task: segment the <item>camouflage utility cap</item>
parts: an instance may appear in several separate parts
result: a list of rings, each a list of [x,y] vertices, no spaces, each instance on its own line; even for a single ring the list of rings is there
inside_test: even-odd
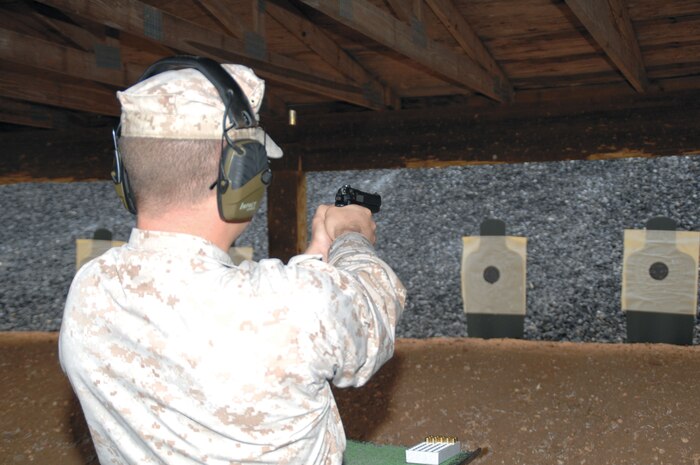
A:
[[[218,139],[222,138],[224,104],[215,87],[202,73],[191,68],[162,72],[116,94],[122,106],[121,123],[121,135],[128,137],[142,137],[176,139]],[[256,76],[250,68],[234,64],[223,64],[222,67],[233,77],[247,97],[258,121],[266,82]],[[260,127],[228,131],[231,139],[255,139],[266,146],[269,158],[278,158],[282,157],[282,151]]]

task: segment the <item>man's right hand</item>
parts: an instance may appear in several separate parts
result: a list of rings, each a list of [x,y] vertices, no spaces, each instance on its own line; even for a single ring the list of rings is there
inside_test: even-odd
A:
[[[356,232],[362,234],[374,245],[376,238],[375,234],[376,226],[369,209],[356,205],[349,205],[341,207],[326,205],[319,205],[312,221],[312,237],[305,254],[321,254],[324,261],[327,261],[328,252],[333,241],[341,235],[347,232]]]
[[[349,232],[356,232],[361,234],[367,238],[373,245],[376,240],[376,224],[373,219],[371,211],[364,207],[357,205],[348,205],[343,207],[329,206],[325,213],[325,219],[324,224],[326,232],[332,241],[343,234]]]

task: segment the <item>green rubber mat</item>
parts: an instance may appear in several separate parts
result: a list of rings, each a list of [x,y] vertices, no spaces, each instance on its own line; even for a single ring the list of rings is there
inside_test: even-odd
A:
[[[387,445],[378,445],[370,443],[348,440],[344,458],[343,465],[406,465],[405,456],[406,447]],[[461,452],[455,456],[441,463],[440,465],[456,465],[468,457],[469,452]]]

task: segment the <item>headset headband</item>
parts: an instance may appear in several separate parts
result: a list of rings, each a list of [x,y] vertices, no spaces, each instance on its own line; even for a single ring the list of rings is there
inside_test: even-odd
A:
[[[167,71],[188,68],[192,68],[203,74],[212,84],[216,89],[224,103],[229,120],[237,129],[257,126],[255,114],[247,98],[234,78],[230,75],[214,60],[204,57],[182,55],[164,58],[149,66],[138,80],[140,82],[160,73]]]

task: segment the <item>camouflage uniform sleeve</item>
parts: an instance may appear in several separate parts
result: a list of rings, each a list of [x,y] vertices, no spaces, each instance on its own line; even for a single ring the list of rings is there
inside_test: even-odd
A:
[[[337,387],[362,386],[393,355],[396,325],[404,308],[406,296],[405,288],[391,268],[378,257],[371,244],[361,234],[348,233],[335,240],[330,250],[328,264],[323,264],[317,260],[303,262],[299,265],[316,263],[315,267],[325,267],[331,276],[333,289],[327,307],[320,310],[317,330],[311,336],[315,349],[315,370],[317,374],[333,381]]]

